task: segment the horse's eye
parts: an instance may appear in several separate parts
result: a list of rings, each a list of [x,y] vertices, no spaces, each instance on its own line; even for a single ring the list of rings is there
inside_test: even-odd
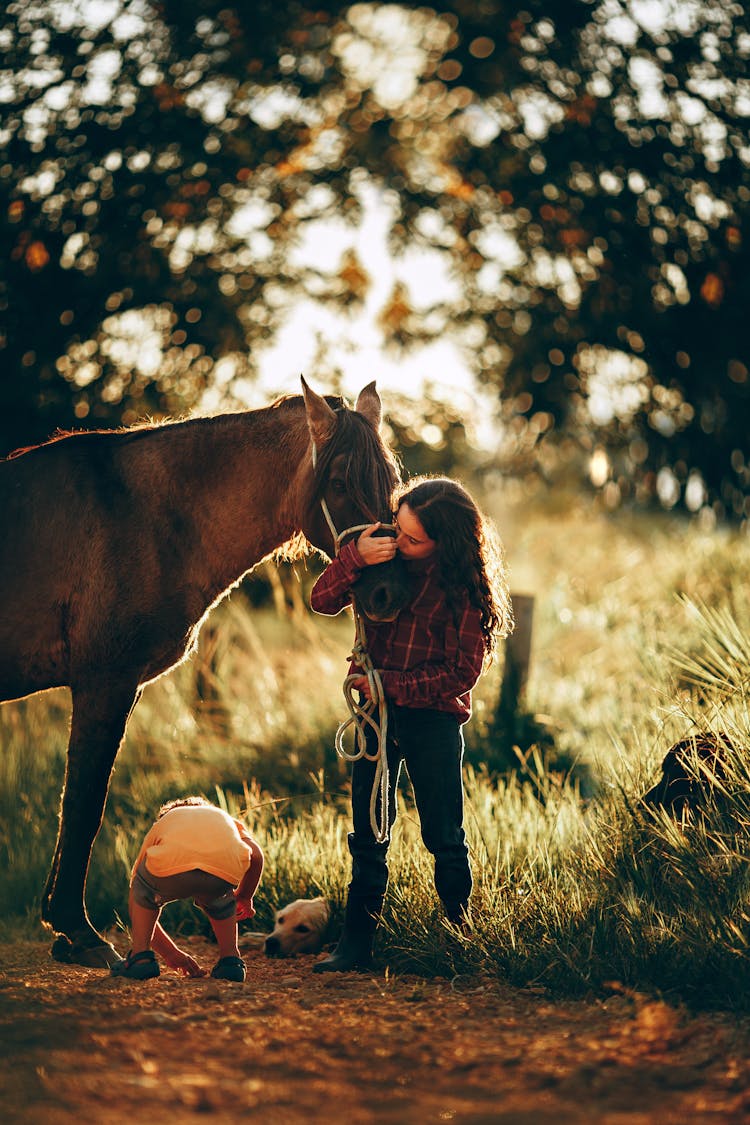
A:
[[[331,492],[338,496],[342,496],[346,494],[346,485],[344,481],[339,479],[334,479],[330,481]]]

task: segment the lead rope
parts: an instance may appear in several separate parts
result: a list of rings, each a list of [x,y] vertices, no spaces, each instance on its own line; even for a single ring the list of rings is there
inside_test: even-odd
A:
[[[388,798],[389,775],[387,757],[387,739],[388,711],[380,675],[373,665],[367,650],[363,618],[354,606],[355,640],[351,655],[367,678],[371,697],[363,702],[355,698],[353,683],[362,677],[353,673],[346,677],[343,687],[344,694],[350,714],[339,726],[335,738],[336,752],[343,759],[352,763],[362,758],[375,762],[375,770],[370,800],[370,825],[376,842],[385,843],[388,839],[390,826],[389,821]],[[355,753],[348,753],[343,744],[344,736],[351,725],[355,731]],[[377,750],[372,754],[367,752],[366,735],[368,725],[374,731],[377,739]],[[376,815],[378,795],[380,799],[380,816]]]
[[[389,775],[387,757],[387,739],[388,711],[380,675],[374,666],[367,650],[364,620],[352,598],[352,607],[355,624],[355,638],[351,657],[367,677],[371,698],[361,702],[355,698],[353,684],[362,675],[350,674],[344,679],[343,692],[350,714],[338,727],[335,737],[336,752],[344,761],[353,762],[364,758],[376,763],[370,801],[370,826],[377,844],[387,842],[390,828],[388,802]],[[349,535],[366,529],[370,524],[355,525],[338,533],[325,499],[321,496],[320,505],[333,539],[335,556],[338,556],[343,539]],[[355,752],[349,753],[344,746],[344,737],[350,726],[355,730]],[[372,754],[367,752],[366,735],[368,726],[374,731],[377,739],[377,750]],[[315,469],[317,458],[316,445],[312,441],[312,464]],[[380,797],[380,816],[376,815],[378,797]]]

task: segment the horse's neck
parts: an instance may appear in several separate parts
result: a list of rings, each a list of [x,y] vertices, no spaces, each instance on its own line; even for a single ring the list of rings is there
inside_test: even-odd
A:
[[[285,406],[210,419],[198,427],[193,455],[196,460],[183,493],[190,504],[189,517],[201,540],[203,581],[219,591],[234,582],[251,567],[294,535],[300,528],[301,511],[298,500],[301,478],[309,468],[307,464],[309,441],[304,412]]]

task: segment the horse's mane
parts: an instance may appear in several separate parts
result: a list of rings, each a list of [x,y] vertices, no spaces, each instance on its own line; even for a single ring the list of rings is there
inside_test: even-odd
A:
[[[390,510],[392,495],[401,478],[398,464],[393,454],[369,422],[357,412],[351,409],[341,396],[325,395],[325,400],[336,413],[337,424],[332,438],[319,450],[315,470],[302,501],[305,507],[311,509],[319,503],[325,489],[333,460],[340,454],[346,454],[346,485],[350,498],[373,522],[384,517]],[[311,546],[302,532],[299,532],[273,552],[272,557],[277,561],[296,562],[309,553]],[[298,407],[301,395],[284,395],[275,400],[267,409],[293,409]]]
[[[319,452],[308,500],[310,506],[319,502],[328,479],[332,461],[343,452],[347,457],[346,481],[348,494],[355,504],[375,522],[389,510],[394,489],[400,482],[400,471],[395,457],[369,422],[356,411],[352,409],[341,395],[324,395],[325,401],[336,412],[337,424],[333,436]],[[268,409],[272,410],[296,408],[302,396],[286,394],[276,399]]]
[[[346,484],[348,493],[353,502],[374,522],[380,519],[389,511],[394,488],[400,483],[399,467],[393,454],[370,423],[357,412],[349,409],[341,403],[336,409],[337,425],[332,438],[320,451],[312,484],[310,503],[319,502],[327,481],[333,459],[343,453],[347,455]]]
[[[302,399],[302,395],[289,393],[281,395],[270,404],[267,409],[292,408],[298,406]],[[338,411],[347,408],[347,404],[342,396],[338,395],[324,395],[324,399],[331,408]]]
[[[105,436],[116,434],[136,436],[144,432],[165,429],[174,425],[205,424],[214,418],[229,416],[224,414],[214,415],[207,414],[188,417],[174,417],[155,419],[151,417],[140,419],[128,425],[106,427],[71,429],[58,428],[47,438],[42,441],[14,449],[0,460],[10,460],[37,449],[54,444],[65,439],[81,437],[88,438],[96,435]],[[261,413],[266,410],[297,410],[303,402],[301,394],[282,394],[267,406],[233,412],[239,415]],[[325,400],[331,408],[338,411],[347,409],[345,401],[341,395],[324,395]]]
[[[319,502],[327,481],[333,459],[344,452],[347,461],[346,478],[347,490],[353,502],[373,521],[381,518],[389,509],[394,488],[400,483],[400,472],[394,456],[368,421],[349,407],[341,395],[325,395],[325,402],[336,412],[337,424],[331,440],[320,450],[307,501],[310,507]],[[188,426],[210,424],[213,419],[209,416],[184,419],[143,420],[126,427],[71,430],[58,430],[46,441],[14,450],[4,459],[9,460],[67,439],[96,440],[116,434],[137,438],[147,433],[177,425]],[[286,394],[279,397],[267,407],[255,411],[239,412],[262,415],[264,411],[298,411],[302,400],[300,394]]]
[[[127,435],[131,434],[136,435],[148,431],[153,431],[188,422],[200,422],[201,418],[186,419],[182,418],[173,418],[161,419],[145,418],[128,425],[124,425],[107,428],[56,429],[51,436],[40,442],[27,446],[16,448],[0,460],[11,460],[25,454],[45,447],[54,445],[63,440],[74,438],[80,438],[85,439],[101,437],[108,437],[113,434]]]

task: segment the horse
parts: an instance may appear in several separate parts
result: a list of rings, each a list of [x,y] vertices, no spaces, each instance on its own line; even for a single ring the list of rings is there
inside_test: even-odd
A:
[[[0,463],[0,700],[9,701],[63,685],[71,689],[72,711],[56,846],[42,901],[41,920],[55,936],[51,955],[58,960],[105,968],[120,957],[91,924],[85,906],[85,886],[93,844],[102,822],[111,775],[130,715],[145,685],[173,668],[194,650],[201,625],[212,608],[260,561],[282,548],[298,557],[312,546],[330,557],[337,550],[336,534],[359,524],[391,520],[391,498],[399,477],[396,461],[380,436],[381,402],[374,381],[361,390],[353,410],[339,397],[316,395],[302,378],[302,395],[283,396],[265,408],[210,417],[137,425],[129,429],[64,432],[35,447],[18,450]],[[365,614],[387,616],[408,597],[402,574],[380,563],[376,580],[356,595]]]

